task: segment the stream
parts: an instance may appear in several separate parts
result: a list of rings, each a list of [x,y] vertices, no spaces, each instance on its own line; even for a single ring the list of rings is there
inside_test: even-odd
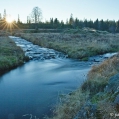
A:
[[[19,46],[24,50],[26,56],[30,57],[30,61],[21,66],[17,67],[17,68],[10,71],[1,76],[0,77],[0,119],[42,119],[46,115],[51,116],[54,108],[57,103],[59,103],[59,98],[61,94],[66,94],[71,92],[75,90],[85,81],[87,73],[91,68],[92,65],[96,64],[113,55],[117,53],[108,53],[104,55],[97,56],[89,58],[89,61],[86,62],[67,58],[67,55],[64,54],[54,50],[53,49],[43,48],[37,45],[34,45],[30,42],[18,37],[10,36],[11,39]]]

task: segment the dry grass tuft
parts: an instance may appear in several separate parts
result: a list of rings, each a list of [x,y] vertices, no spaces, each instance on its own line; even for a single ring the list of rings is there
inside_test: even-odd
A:
[[[106,60],[101,64],[97,66],[93,66],[92,68],[89,72],[87,76],[87,81],[82,85],[82,89],[84,90],[88,90],[93,94],[94,94],[101,91],[101,93],[104,89],[104,88],[107,84],[110,77],[118,73],[119,71],[119,54],[115,56]]]
[[[73,119],[76,115],[76,114],[85,103],[86,102],[88,97],[89,97],[89,93],[87,91],[84,95],[83,93],[79,88],[78,90],[69,95],[65,95],[64,97],[60,99],[60,101],[59,105],[56,106],[56,110],[54,110],[54,115],[52,119]]]

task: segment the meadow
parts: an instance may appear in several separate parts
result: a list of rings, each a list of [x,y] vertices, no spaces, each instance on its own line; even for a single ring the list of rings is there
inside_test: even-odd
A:
[[[109,52],[115,52],[119,50],[119,34],[115,34],[109,33],[105,31],[97,31],[93,29],[90,29],[86,28],[84,29],[69,29],[62,31],[64,32],[58,33],[38,33],[15,33],[16,36],[19,36],[25,39],[43,47],[51,48],[62,52],[68,55],[68,57],[76,59],[84,60],[88,60],[88,57],[96,55],[103,54]]]

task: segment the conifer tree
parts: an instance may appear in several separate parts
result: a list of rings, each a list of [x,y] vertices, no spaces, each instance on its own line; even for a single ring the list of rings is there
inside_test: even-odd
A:
[[[97,31],[99,28],[99,22],[97,18],[96,21],[94,23],[94,27]]]
[[[3,20],[6,20],[7,14],[6,13],[6,9],[4,9],[3,18]]]
[[[18,18],[17,23],[20,23],[20,18],[18,13]]]
[[[116,30],[115,31],[119,33],[119,19],[116,23]]]
[[[2,16],[0,12],[0,20],[2,20]]]
[[[73,14],[70,15],[69,24],[72,28],[74,24]]]

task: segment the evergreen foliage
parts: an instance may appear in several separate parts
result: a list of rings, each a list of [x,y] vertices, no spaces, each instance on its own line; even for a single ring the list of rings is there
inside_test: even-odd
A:
[[[18,21],[17,21],[15,26],[18,26],[18,28],[23,29],[36,29],[36,27],[41,29],[64,29],[69,28],[78,29],[86,27],[95,29],[96,30],[107,31],[113,33],[119,33],[119,19],[118,21],[112,20],[108,20],[108,19],[104,21],[103,19],[99,20],[98,17],[95,21],[84,19],[85,20],[80,20],[77,18],[74,19],[73,16],[73,14],[71,14],[69,19],[67,19],[65,23],[63,20],[59,21],[58,18],[50,18],[50,20],[48,21],[42,22],[41,20],[42,16],[42,12],[40,8],[38,7],[34,7],[32,11],[32,15],[30,15],[26,17],[27,19],[27,23],[22,23],[22,20],[21,22],[20,18],[18,14]],[[2,16],[1,12],[0,14],[0,21],[6,20],[5,19],[7,14],[5,9],[4,11],[3,15],[3,19]],[[3,26],[1,21],[0,24],[0,30],[3,29]],[[16,30],[16,27],[15,28]]]

